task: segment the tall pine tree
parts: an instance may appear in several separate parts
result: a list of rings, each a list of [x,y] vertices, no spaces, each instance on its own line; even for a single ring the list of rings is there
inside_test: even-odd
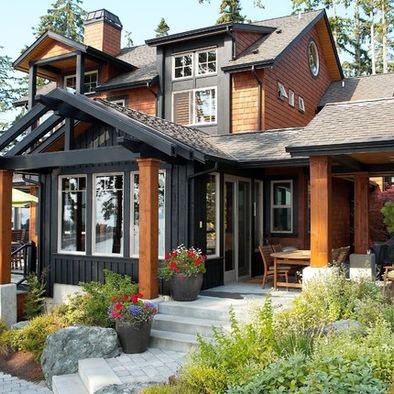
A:
[[[50,30],[66,37],[79,42],[83,42],[83,23],[86,12],[81,6],[83,0],[56,0],[47,11],[47,14],[40,17],[39,25],[35,28],[33,28],[34,35],[38,37],[48,30]]]
[[[161,19],[157,27],[154,31],[156,32],[156,37],[160,37],[167,36],[170,29],[170,28],[163,17]]]
[[[245,21],[245,17],[241,13],[242,8],[239,0],[222,0],[219,11],[220,15],[216,23],[221,24],[230,22],[237,23],[242,23]]]

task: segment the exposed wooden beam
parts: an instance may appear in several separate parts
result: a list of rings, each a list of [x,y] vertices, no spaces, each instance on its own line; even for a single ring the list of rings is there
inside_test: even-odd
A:
[[[346,155],[337,155],[339,156],[334,156],[333,159],[334,160],[340,164],[341,164],[347,168],[354,171],[365,171],[364,165],[358,161]]]
[[[0,150],[4,149],[9,143],[13,141],[29,127],[35,123],[40,117],[48,111],[48,108],[41,104],[37,104],[24,116],[16,122],[15,122],[13,126],[3,133],[3,134],[0,138]]]
[[[68,53],[50,57],[48,58],[36,60],[33,62],[30,63],[33,65],[35,65],[40,67],[50,65],[54,62],[65,60],[76,57],[76,52],[70,52]]]
[[[47,119],[35,129],[28,134],[23,140],[16,144],[16,146],[6,153],[5,157],[19,155],[23,153],[36,142],[63,120],[63,118],[57,115],[53,115]]]
[[[87,164],[96,164],[112,162],[118,162],[136,160],[141,155],[133,153],[121,146],[115,146],[113,147],[108,147],[92,149],[85,149],[68,151],[40,153],[8,157],[0,157],[0,168],[3,169],[26,170],[31,170],[45,168],[64,167]]]

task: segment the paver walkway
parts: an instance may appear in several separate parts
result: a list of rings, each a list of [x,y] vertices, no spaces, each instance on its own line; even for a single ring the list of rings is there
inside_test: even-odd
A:
[[[31,394],[46,394],[53,393],[49,389],[40,384],[36,384],[28,381],[23,380],[2,372],[0,372],[0,393]]]

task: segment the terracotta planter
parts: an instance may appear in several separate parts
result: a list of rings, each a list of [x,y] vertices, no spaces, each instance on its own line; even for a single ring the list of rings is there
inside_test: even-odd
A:
[[[136,324],[132,324],[128,322],[116,321],[116,331],[122,347],[123,348],[123,352],[128,354],[139,353],[145,352],[149,344],[152,321],[146,322],[140,322]]]
[[[192,301],[196,299],[201,289],[203,279],[203,275],[204,274],[200,273],[193,276],[189,277],[182,274],[177,274],[170,280],[170,284],[171,294],[172,298],[177,301]]]

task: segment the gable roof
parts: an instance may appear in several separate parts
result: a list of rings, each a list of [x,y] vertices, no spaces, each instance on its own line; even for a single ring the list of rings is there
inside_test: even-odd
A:
[[[389,73],[385,74],[379,74],[355,78],[347,78],[342,81],[333,81],[321,99],[319,104],[320,108],[328,103],[348,101],[366,100],[394,97],[394,73]]]
[[[288,145],[286,149],[293,157],[309,155],[329,155],[350,153],[357,152],[375,152],[381,148],[390,146],[391,151],[394,147],[394,98],[348,102],[327,104],[305,128],[303,132],[299,135],[294,143]]]
[[[327,16],[325,10],[319,10],[299,14],[265,20],[254,23],[258,25],[270,26],[275,29],[273,33],[266,35],[246,49],[237,59],[229,61],[222,69],[225,71],[235,71],[244,69],[253,65],[263,67],[271,65],[278,61],[285,53],[301,39],[303,35],[319,22],[324,23],[327,33],[327,40],[331,41],[331,45],[327,47],[332,49],[329,54],[338,71],[338,79],[343,78],[343,73],[337,52],[334,43],[329,25]]]

